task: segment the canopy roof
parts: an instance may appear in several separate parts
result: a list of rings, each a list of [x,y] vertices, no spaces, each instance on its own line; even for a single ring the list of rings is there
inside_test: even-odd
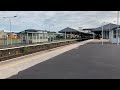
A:
[[[103,25],[103,30],[105,31],[114,30],[118,27],[120,27],[120,25],[115,25],[117,24],[108,23],[110,24]],[[85,30],[89,30],[93,32],[96,31],[102,31],[102,26],[95,28],[82,29]]]
[[[90,34],[91,36],[91,33],[87,33],[77,30],[67,27],[68,28],[65,28],[58,32],[61,33],[72,33],[70,32],[77,33],[86,34]]]
[[[65,33],[70,32],[81,32],[79,31],[68,27],[66,28],[65,28],[59,31],[59,33],[64,33],[67,32]]]

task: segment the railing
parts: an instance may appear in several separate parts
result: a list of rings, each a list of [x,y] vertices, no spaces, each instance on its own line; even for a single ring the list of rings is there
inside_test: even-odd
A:
[[[38,52],[41,51],[50,49],[62,46],[70,44],[75,43],[79,41],[81,41],[77,39],[75,40],[68,40],[60,41],[52,42],[48,43],[48,42],[41,44],[36,44],[23,46],[8,48],[6,48],[0,49],[0,61],[2,61],[13,58],[25,55],[32,53]]]

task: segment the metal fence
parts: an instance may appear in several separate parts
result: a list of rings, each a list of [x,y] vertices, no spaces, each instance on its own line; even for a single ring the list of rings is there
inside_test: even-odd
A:
[[[49,39],[48,37],[48,40],[44,41],[44,40],[40,42],[32,42],[29,38],[28,40],[24,40],[20,38],[4,38],[0,39],[0,47],[7,47],[12,45],[13,46],[21,45],[26,44],[33,44],[38,43],[51,42],[57,41],[66,40],[63,38],[53,38]],[[33,40],[34,40],[34,39],[33,38]],[[39,41],[39,40],[38,39],[38,41]]]
[[[22,40],[17,38],[3,38],[1,39],[0,40],[0,46],[9,45],[13,44],[13,45],[22,43]],[[12,42],[12,43],[11,44],[11,42]]]

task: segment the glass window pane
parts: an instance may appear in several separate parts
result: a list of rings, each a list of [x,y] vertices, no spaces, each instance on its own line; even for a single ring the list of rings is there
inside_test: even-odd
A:
[[[116,30],[115,31],[114,29],[113,34],[116,34]]]
[[[116,35],[114,33],[113,37],[116,38]]]

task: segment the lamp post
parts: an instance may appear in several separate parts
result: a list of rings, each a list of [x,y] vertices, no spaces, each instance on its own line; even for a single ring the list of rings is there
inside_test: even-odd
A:
[[[10,34],[11,32],[11,18],[14,18],[18,16],[14,16],[12,17],[2,17],[4,18],[8,18],[10,23]],[[11,46],[12,44],[12,37],[11,40],[10,39],[11,42]]]
[[[117,38],[116,36],[117,40],[117,45],[119,45],[119,30],[118,32],[119,26],[118,27],[119,23],[119,10],[117,13],[117,27],[116,34]]]
[[[106,22],[103,22],[102,25],[102,46],[103,44],[103,24]]]
[[[49,39],[51,42],[51,35],[50,28],[50,24],[49,26]]]
[[[94,31],[93,33],[93,40],[94,38]]]
[[[66,39],[66,29],[65,31],[65,41]]]

